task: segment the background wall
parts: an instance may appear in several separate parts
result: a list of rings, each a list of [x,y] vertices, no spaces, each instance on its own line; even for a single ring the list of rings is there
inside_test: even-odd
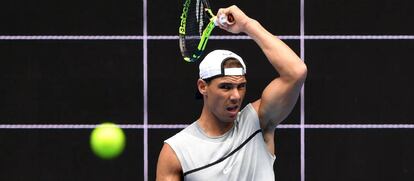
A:
[[[0,132],[0,180],[154,180],[157,158],[163,141],[194,121],[200,113],[201,103],[193,99],[197,75],[197,64],[188,64],[181,60],[178,45],[177,33],[182,2],[173,0],[121,0],[88,0],[54,1],[3,0],[0,11]],[[390,180],[406,181],[414,179],[414,142],[414,129],[412,107],[414,89],[411,82],[413,77],[411,53],[414,49],[413,1],[407,0],[276,0],[253,1],[249,0],[217,0],[210,3],[216,8],[236,4],[250,16],[260,21],[269,31],[283,39],[307,64],[309,71],[303,93],[292,113],[276,131],[277,160],[274,167],[277,180],[309,181]],[[208,50],[223,48],[237,52],[247,61],[249,86],[245,103],[257,99],[264,87],[277,73],[269,65],[255,43],[244,35],[231,35],[217,29],[213,32],[218,37],[209,41]],[[127,136],[127,145],[124,153],[117,159],[106,161],[96,158],[89,149],[89,134],[95,125],[105,121],[121,124]]]

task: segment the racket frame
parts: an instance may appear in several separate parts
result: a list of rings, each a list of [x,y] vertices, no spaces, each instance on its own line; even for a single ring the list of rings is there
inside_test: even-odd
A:
[[[201,56],[206,47],[209,38],[211,34],[211,33],[215,27],[217,22],[216,23],[217,18],[212,12],[212,11],[207,0],[201,0],[203,4],[205,13],[206,14],[210,17],[208,25],[205,28],[202,33],[196,50],[188,55],[185,54],[184,51],[186,48],[185,42],[186,32],[186,20],[188,15],[188,11],[191,1],[192,0],[186,0],[183,7],[183,11],[181,16],[180,17],[181,20],[179,30],[179,38],[180,50],[183,57],[186,62],[194,62],[198,60]]]

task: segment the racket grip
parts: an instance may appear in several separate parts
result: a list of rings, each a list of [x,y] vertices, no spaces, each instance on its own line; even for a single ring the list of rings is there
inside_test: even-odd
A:
[[[217,27],[219,24],[223,26],[226,26],[234,24],[234,18],[231,14],[227,15],[223,14],[219,16],[219,18],[218,16],[214,22]]]

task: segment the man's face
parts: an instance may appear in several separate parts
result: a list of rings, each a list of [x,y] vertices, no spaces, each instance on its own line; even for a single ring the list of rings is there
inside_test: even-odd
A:
[[[209,109],[216,118],[221,121],[226,122],[230,122],[234,121],[239,111],[244,97],[246,92],[246,86],[247,80],[246,82],[245,76],[224,76],[213,79],[210,83],[206,88],[206,95],[207,95],[205,100]]]

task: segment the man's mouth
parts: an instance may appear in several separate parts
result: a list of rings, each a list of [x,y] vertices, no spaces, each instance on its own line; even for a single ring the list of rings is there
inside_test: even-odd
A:
[[[225,108],[228,110],[226,111],[233,112],[237,111],[237,110],[239,106],[237,105],[234,106],[232,106]]]

